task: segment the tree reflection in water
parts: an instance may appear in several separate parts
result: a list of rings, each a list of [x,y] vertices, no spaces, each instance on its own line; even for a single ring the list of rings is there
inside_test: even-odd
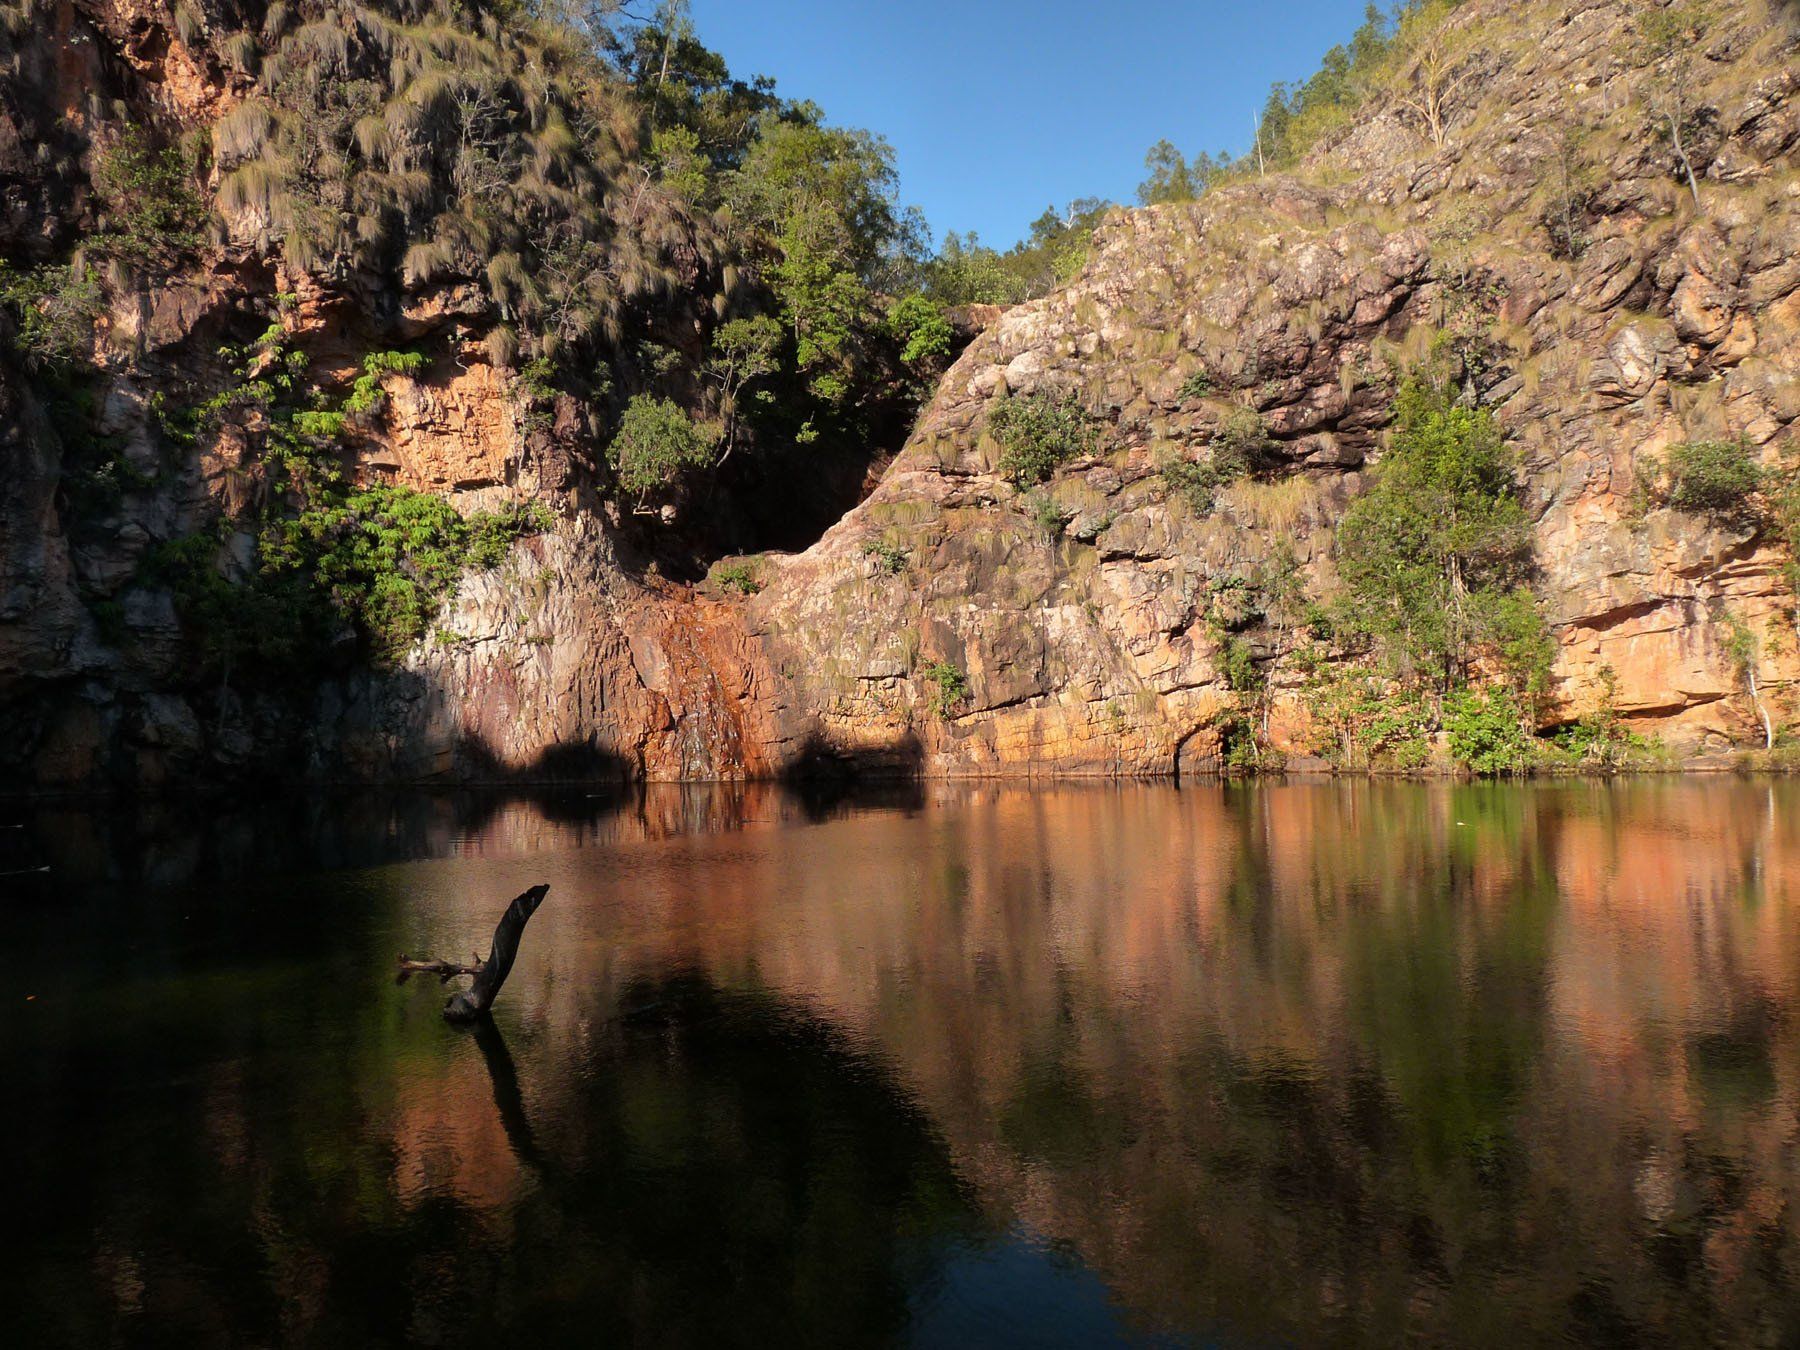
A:
[[[39,995],[0,1043],[27,1243],[0,1275],[0,1317],[31,1344],[592,1342],[638,1344],[1100,1343],[1184,1336],[1210,1343],[1772,1342],[1800,1337],[1800,1031],[1800,789],[1790,784],[1672,780],[1638,784],[1468,788],[1342,784],[1174,789],[934,789],[867,804],[739,788],[447,807],[433,798],[285,823],[286,877],[227,886],[94,888],[62,903],[27,896],[0,912],[0,933]],[[492,1025],[462,1037],[442,1027],[435,996],[387,982],[394,951],[468,947],[501,897],[536,879],[555,885]],[[134,851],[91,874],[130,878],[157,830],[59,815],[37,843],[125,835]],[[273,825],[247,823],[229,848],[188,844],[211,877]]]

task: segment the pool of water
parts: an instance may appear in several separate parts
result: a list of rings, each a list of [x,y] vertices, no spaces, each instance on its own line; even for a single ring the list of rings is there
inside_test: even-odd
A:
[[[654,789],[622,797],[379,797],[135,810],[13,809],[0,836],[0,878],[0,1134],[9,1163],[0,1340],[9,1345],[1141,1346],[1316,1344],[1796,1344],[1800,1320],[1800,783],[1676,778],[1512,787],[1347,783],[1175,787],[936,788],[830,801],[759,788]],[[398,952],[468,959],[513,894],[542,881],[552,886],[488,1027],[448,1027],[435,980],[393,981]]]

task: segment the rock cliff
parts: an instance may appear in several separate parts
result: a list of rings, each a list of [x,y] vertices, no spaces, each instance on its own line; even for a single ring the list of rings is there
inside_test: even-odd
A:
[[[1123,213],[1103,228],[1088,269],[1067,288],[1005,314],[950,371],[907,449],[872,496],[805,554],[784,560],[749,612],[781,675],[785,713],[848,756],[885,755],[922,737],[925,761],[939,773],[1165,773],[1217,762],[1221,716],[1235,705],[1221,662],[1224,634],[1241,629],[1270,668],[1276,745],[1303,756],[1316,744],[1280,634],[1219,613],[1222,599],[1287,540],[1315,594],[1332,588],[1332,527],[1381,450],[1400,353],[1435,331],[1470,337],[1485,349],[1472,377],[1517,446],[1557,655],[1545,723],[1577,717],[1605,695],[1625,718],[1687,757],[1752,741],[1760,731],[1720,616],[1729,610],[1765,633],[1760,681],[1789,720],[1799,671],[1785,554],[1755,532],[1637,501],[1638,465],[1679,441],[1743,436],[1771,466],[1793,451],[1800,390],[1800,181],[1793,171],[1800,121],[1792,29],[1750,4],[1710,29],[1693,67],[1676,76],[1635,54],[1625,36],[1647,6],[1615,0],[1464,6],[1451,18],[1446,42],[1464,74],[1437,145],[1398,98],[1319,148],[1300,175],[1224,185],[1196,203]],[[997,396],[1043,390],[1073,394],[1106,423],[1101,454],[1064,469],[1042,492],[1021,492],[1000,478],[984,419]],[[1274,471],[1223,490],[1213,510],[1197,515],[1157,466],[1205,445],[1235,406],[1254,408],[1273,442]],[[1644,102],[1669,77],[1710,110],[1693,156],[1698,198],[1677,177]],[[966,675],[967,694],[947,720],[921,714],[932,692],[919,671],[937,661]],[[1581,236],[1576,257],[1559,237],[1566,208]]]
[[[1800,400],[1800,77],[1792,13],[1751,0],[1714,16],[1696,50],[1657,57],[1628,38],[1655,0],[1471,0],[1449,19],[1436,130],[1404,90],[1379,97],[1290,174],[1233,180],[1191,204],[1116,213],[1072,284],[995,318],[946,375],[903,451],[863,501],[805,552],[751,559],[757,595],[659,580],[598,490],[596,432],[566,400],[533,414],[490,358],[491,306],[452,285],[379,298],[266,251],[236,226],[188,268],[105,317],[97,413],[133,480],[108,506],[73,521],[59,483],[79,471],[23,371],[0,371],[0,426],[12,470],[0,495],[0,730],[16,781],[35,787],[132,786],[270,772],[368,780],[553,775],[732,779],[824,767],[948,774],[1161,774],[1213,767],[1238,701],[1223,667],[1228,639],[1249,650],[1268,688],[1267,740],[1297,760],[1318,748],[1290,633],[1237,600],[1243,582],[1283,549],[1313,595],[1333,590],[1333,527],[1382,454],[1399,373],[1442,333],[1460,350],[1467,396],[1495,409],[1517,452],[1557,654],[1543,725],[1575,719],[1604,697],[1631,724],[1691,758],[1760,740],[1726,617],[1761,633],[1758,690],[1778,723],[1800,718],[1791,561],[1768,532],[1659,507],[1638,491],[1641,465],[1685,440],[1743,437],[1771,467],[1795,450]],[[159,388],[201,379],[233,307],[282,293],[280,320],[322,374],[353,375],[360,333],[401,334],[429,357],[424,369],[385,376],[382,412],[355,440],[355,474],[446,495],[465,513],[525,498],[554,504],[557,526],[461,584],[426,641],[389,669],[341,669],[298,700],[199,677],[169,594],[141,571],[149,552],[247,488],[230,428],[171,465],[148,436]],[[13,95],[0,145],[6,247],[28,253],[79,217],[80,180],[53,139],[101,87],[176,125],[210,125],[242,99],[247,85],[150,0],[60,0],[31,10],[59,36],[47,47],[10,28]],[[1030,492],[1002,477],[986,419],[998,399],[1047,391],[1074,396],[1099,422],[1099,448]],[[1192,462],[1246,408],[1266,438],[1264,471],[1197,504],[1168,466]],[[1692,184],[1657,129],[1658,92],[1679,84]]]

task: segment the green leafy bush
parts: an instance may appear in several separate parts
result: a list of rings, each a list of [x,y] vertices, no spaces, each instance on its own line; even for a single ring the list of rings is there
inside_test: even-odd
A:
[[[711,578],[721,589],[735,592],[746,597],[756,595],[764,588],[757,566],[749,560],[739,560],[733,562],[717,564],[711,571]]]
[[[1496,668],[1526,705],[1533,706],[1548,686],[1558,644],[1546,621],[1537,597],[1525,586],[1510,589],[1488,588],[1471,593],[1466,600],[1474,630],[1481,636]]]
[[[1527,772],[1538,762],[1535,738],[1527,731],[1525,711],[1512,691],[1503,687],[1457,690],[1446,700],[1444,723],[1452,756],[1479,776],[1517,775]]]
[[[1254,649],[1248,641],[1234,636],[1226,640],[1220,653],[1220,668],[1230,690],[1239,693],[1256,692],[1262,688],[1264,678],[1256,661]]]
[[[1226,772],[1234,774],[1278,773],[1286,767],[1286,756],[1278,750],[1262,743],[1254,717],[1240,713],[1227,716],[1219,724],[1221,756]]]
[[[1099,428],[1074,396],[1041,392],[1006,397],[988,412],[986,428],[1000,445],[998,472],[1015,486],[1023,488],[1048,481],[1060,466],[1072,460],[1096,454],[1099,444]]]
[[[1776,540],[1786,554],[1783,574],[1790,590],[1800,596],[1800,458],[1791,453],[1779,474],[1773,475],[1765,490],[1768,501],[1768,515]],[[1796,610],[1796,625],[1800,627],[1800,610]]]
[[[1233,480],[1222,472],[1217,465],[1209,461],[1193,461],[1174,451],[1162,456],[1158,463],[1158,472],[1171,490],[1184,496],[1194,512],[1202,515],[1210,511],[1215,504],[1218,490]]]
[[[1217,392],[1216,382],[1209,371],[1203,368],[1189,374],[1178,389],[1178,398],[1183,402],[1193,402],[1202,400],[1212,396]]]
[[[323,501],[266,527],[260,543],[264,574],[302,576],[327,597],[336,611],[355,624],[379,659],[392,659],[424,637],[436,612],[466,569],[497,567],[517,538],[543,530],[550,520],[541,505],[514,505],[504,512],[464,519],[446,499],[395,485],[376,485],[352,491],[339,500]]]
[[[631,399],[621,419],[619,429],[607,448],[607,458],[622,489],[640,498],[672,485],[684,470],[711,465],[717,449],[717,429],[697,423],[684,409],[670,400],[641,394]]]
[[[952,350],[954,333],[940,306],[922,294],[913,294],[901,298],[889,308],[886,327],[901,345],[901,360],[909,366],[934,368],[945,360]]]
[[[863,545],[863,555],[875,560],[878,570],[887,576],[896,576],[905,570],[909,556],[908,551],[890,540],[883,539],[869,541]]]
[[[1692,441],[1673,447],[1662,463],[1649,465],[1656,477],[1667,477],[1662,496],[1668,505],[1677,510],[1706,516],[1723,523],[1746,523],[1757,517],[1757,498],[1769,481],[1748,441]]]
[[[1602,695],[1598,706],[1582,716],[1575,722],[1558,730],[1548,743],[1550,753],[1561,758],[1567,766],[1612,769],[1655,762],[1659,748],[1654,742],[1625,728],[1616,706],[1617,682],[1616,672],[1608,665],[1600,671]]]
[[[1317,734],[1315,750],[1342,768],[1378,768],[1407,771],[1423,768],[1429,761],[1436,716],[1428,700],[1416,689],[1349,662],[1321,659],[1312,662],[1304,698]]]
[[[46,266],[19,273],[0,260],[0,300],[13,312],[13,344],[29,366],[40,369],[65,368],[85,362],[92,347],[96,322],[104,309],[104,294],[97,271],[90,266]]]
[[[354,380],[351,392],[341,409],[344,414],[352,416],[365,415],[380,406],[383,398],[380,382],[385,375],[392,374],[416,375],[425,365],[425,357],[418,352],[385,351],[367,354],[363,361],[361,374]]]
[[[947,720],[968,696],[969,688],[963,672],[949,662],[935,661],[926,664],[921,670],[921,677],[931,686],[928,696],[928,706],[935,717]]]
[[[522,538],[546,533],[553,528],[555,519],[549,508],[540,502],[511,502],[494,511],[478,513],[466,520],[467,530],[464,542],[464,566],[469,569],[486,571],[501,567],[515,543]]]
[[[156,477],[138,468],[123,452],[115,449],[103,460],[89,469],[65,477],[72,503],[78,516],[90,516],[102,513],[119,503],[126,495],[144,490],[154,484]]]
[[[131,130],[114,146],[95,155],[93,182],[102,204],[102,227],[88,243],[88,251],[136,266],[166,267],[199,245],[207,213],[196,187],[194,168],[189,156],[174,147],[154,148],[141,131]]]
[[[1023,494],[1021,502],[1026,514],[1045,539],[1053,541],[1061,537],[1073,515],[1069,510],[1061,505],[1049,491],[1038,489]]]
[[[1235,407],[1229,412],[1211,440],[1212,462],[1221,483],[1229,482],[1246,476],[1262,466],[1262,461],[1273,445],[1267,426],[1260,414],[1251,408]]]

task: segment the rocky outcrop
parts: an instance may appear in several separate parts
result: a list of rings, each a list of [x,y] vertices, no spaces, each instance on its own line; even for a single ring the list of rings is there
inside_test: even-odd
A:
[[[1560,648],[1550,719],[1588,712],[1612,680],[1614,707],[1685,756],[1746,742],[1759,730],[1720,618],[1728,610],[1764,635],[1759,682],[1782,719],[1796,716],[1795,602],[1769,540],[1636,500],[1637,466],[1679,440],[1746,437],[1771,466],[1794,453],[1800,355],[1800,187],[1792,163],[1800,128],[1790,34],[1747,11],[1711,31],[1697,76],[1714,110],[1697,209],[1671,173],[1639,101],[1663,71],[1631,63],[1627,34],[1640,3],[1557,3],[1466,6],[1451,23],[1462,61],[1476,70],[1438,148],[1390,106],[1321,151],[1302,178],[1234,183],[1196,203],[1121,214],[1104,227],[1087,270],[1065,289],[1006,314],[951,370],[907,451],[872,496],[805,555],[785,560],[750,616],[777,659],[789,721],[854,757],[922,737],[925,762],[939,773],[1163,773],[1211,764],[1232,695],[1220,667],[1226,634],[1252,641],[1275,686],[1274,743],[1301,756],[1315,744],[1279,632],[1235,620],[1228,603],[1279,546],[1291,549],[1314,595],[1332,589],[1332,527],[1380,447],[1398,366],[1434,331],[1483,345],[1479,397],[1496,408],[1520,453],[1544,592]],[[1066,468],[1040,493],[1021,493],[999,477],[983,419],[996,397],[1047,390],[1076,396],[1107,423],[1103,454]],[[1235,405],[1255,409],[1273,440],[1274,469],[1197,514],[1158,470],[1169,457],[1195,458]],[[1576,155],[1583,243],[1574,259],[1556,241],[1555,157]],[[946,720],[926,713],[933,661],[965,673],[968,695]]]
[[[521,545],[505,568],[470,579],[431,649],[416,654],[399,673],[368,675],[327,691],[312,718],[311,772],[376,781],[440,778],[615,778],[660,781],[774,777],[783,765],[757,650],[731,607],[677,586],[643,586],[626,580],[602,532],[578,529]]]
[[[0,732],[18,781],[42,787],[139,786],[231,773],[388,780],[513,776],[756,777],[823,768],[963,774],[1164,774],[1212,767],[1237,701],[1222,670],[1225,642],[1247,644],[1273,691],[1267,737],[1296,758],[1315,748],[1290,634],[1242,603],[1247,585],[1279,555],[1317,595],[1333,588],[1333,527],[1381,453],[1398,371],[1441,332],[1465,349],[1471,392],[1495,408],[1517,447],[1558,654],[1548,720],[1578,717],[1609,687],[1619,712],[1687,757],[1751,742],[1758,730],[1722,624],[1728,611],[1764,634],[1758,682],[1778,722],[1800,718],[1795,602],[1770,539],[1641,502],[1637,467],[1680,440],[1743,436],[1772,465],[1794,452],[1800,404],[1800,118],[1793,32],[1756,0],[1719,15],[1682,76],[1696,115],[1696,204],[1659,139],[1645,99],[1674,69],[1649,63],[1628,37],[1652,0],[1470,0],[1447,30],[1462,78],[1439,146],[1398,100],[1377,101],[1294,174],[1233,182],[1193,204],[1117,213],[1101,230],[1084,273],[1052,295],[1004,313],[961,316],[975,340],[945,378],[907,446],[865,500],[806,552],[757,560],[758,596],[669,584],[632,552],[615,507],[599,499],[598,436],[568,401],[528,416],[483,341],[496,319],[480,296],[429,286],[377,300],[230,241],[107,317],[101,400],[128,483],[109,503],[70,518],[66,482],[81,475],[25,377],[0,372],[0,428],[14,472],[0,489]],[[159,388],[207,382],[212,351],[247,302],[274,296],[323,379],[348,377],[375,331],[429,353],[424,371],[387,377],[381,418],[358,433],[354,473],[444,494],[468,512],[526,498],[555,505],[557,528],[461,586],[427,642],[390,671],[344,670],[299,700],[197,679],[170,596],[139,572],[147,553],[246,492],[242,445],[229,431],[172,464],[146,432]],[[62,4],[48,10],[87,36],[78,71],[14,63],[33,89],[133,89],[149,115],[205,122],[233,100],[233,77],[191,56],[154,6]],[[1099,451],[1027,494],[1000,477],[985,417],[998,397],[1039,391],[1074,394],[1103,424]],[[8,247],[32,247],[30,221],[79,218],[79,183],[22,151],[38,114],[13,111],[0,151]],[[1193,460],[1245,408],[1267,436],[1266,471],[1197,508],[1163,470]]]

